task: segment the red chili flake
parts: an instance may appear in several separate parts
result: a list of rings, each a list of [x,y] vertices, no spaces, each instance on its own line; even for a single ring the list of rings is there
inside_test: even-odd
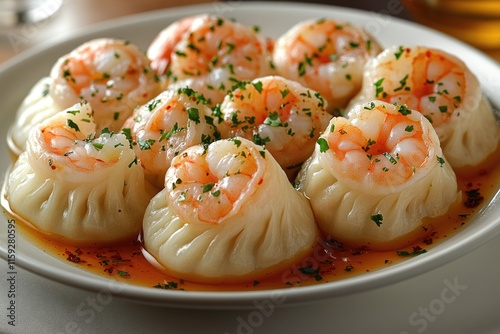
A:
[[[427,238],[423,239],[423,242],[427,245],[431,245],[433,243],[433,239],[431,238]]]
[[[81,259],[80,257],[69,251],[64,252],[67,254],[67,260],[74,263],[86,263],[86,261]]]

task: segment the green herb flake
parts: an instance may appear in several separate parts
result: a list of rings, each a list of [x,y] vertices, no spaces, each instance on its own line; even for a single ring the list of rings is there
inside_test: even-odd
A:
[[[403,104],[398,106],[396,103],[397,109],[397,111],[403,115],[405,115],[403,116],[409,115],[411,114],[411,110],[405,105]]]
[[[241,140],[233,138],[227,140],[233,141],[233,142],[236,146],[237,147],[239,148],[242,143]]]
[[[160,99],[155,99],[153,100],[149,103],[147,105],[148,110],[151,112],[162,102]]]
[[[260,93],[262,93],[262,91],[263,85],[261,81],[257,81],[257,82],[252,83],[253,87]]]
[[[130,274],[129,273],[125,271],[119,270],[118,273],[119,276],[126,278],[130,277]]]
[[[392,156],[390,153],[386,152],[383,153],[383,154],[391,163],[392,164],[394,165],[397,164],[397,160],[393,157]]]
[[[398,51],[395,53],[394,54],[395,58],[398,59],[400,58],[404,51],[404,50],[403,46],[399,46]]]
[[[280,119],[279,116],[278,112],[272,112],[270,113],[269,113],[267,118],[264,120],[263,124],[268,125],[272,127],[278,127],[283,126],[283,124]]]
[[[299,268],[299,271],[304,274],[306,275],[313,276],[317,282],[323,279],[321,275],[320,274],[320,269],[319,267],[315,269],[314,270],[312,266],[305,266],[307,267],[303,267]]]
[[[370,106],[364,106],[364,109],[369,110],[373,110],[375,108],[375,104],[376,103],[372,102],[368,105]]]
[[[200,122],[200,118],[199,111],[197,108],[190,107],[192,108],[188,108],[187,113],[188,111],[188,118],[193,121],[197,124],[201,123]]]
[[[70,119],[67,120],[67,125],[71,128],[75,130],[76,132],[80,132],[80,130],[77,124]]]
[[[104,145],[103,143],[97,143],[95,142],[91,144],[97,149],[95,150],[99,150],[98,151],[103,149]]]
[[[415,256],[423,254],[427,252],[427,250],[422,248],[419,246],[415,246],[412,251],[396,251],[396,252],[398,256],[407,257]]]
[[[376,88],[375,97],[378,98],[379,94],[383,93],[384,91],[382,84],[385,78],[382,78],[378,80],[373,84],[375,87]]]
[[[208,184],[204,184],[202,187],[202,192],[205,193],[211,191],[212,189],[215,185],[214,183],[210,183]]]
[[[317,141],[318,144],[320,148],[320,153],[323,153],[329,150],[330,149],[328,144],[327,140],[323,138],[319,138]]]
[[[383,219],[383,215],[379,213],[377,214],[375,214],[371,216],[371,220],[379,227],[382,225]]]
[[[153,286],[153,288],[169,290],[177,289],[178,287],[178,283],[172,281],[162,284],[158,283],[158,284]]]

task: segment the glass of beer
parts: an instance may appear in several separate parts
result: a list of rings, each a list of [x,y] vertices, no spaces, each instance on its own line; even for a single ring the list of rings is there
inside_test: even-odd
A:
[[[401,0],[415,21],[455,37],[481,50],[492,57],[500,61],[500,0]]]

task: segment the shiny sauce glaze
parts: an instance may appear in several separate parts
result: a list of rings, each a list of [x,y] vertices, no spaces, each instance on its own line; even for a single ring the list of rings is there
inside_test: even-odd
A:
[[[451,207],[447,214],[440,217],[430,219],[423,224],[422,228],[407,246],[396,250],[380,251],[371,250],[366,247],[351,249],[330,238],[319,237],[310,254],[293,265],[268,274],[257,279],[250,278],[243,282],[228,282],[220,284],[197,283],[177,278],[161,270],[147,260],[148,255],[143,248],[140,239],[107,246],[75,245],[56,237],[43,234],[10,213],[5,213],[14,217],[17,226],[25,238],[47,253],[60,259],[68,264],[100,276],[127,283],[151,288],[198,291],[245,291],[302,286],[335,281],[378,270],[426,253],[435,245],[463,229],[479,210],[489,203],[498,190],[500,182],[500,169],[497,165],[500,161],[500,148],[481,166],[456,171],[459,187],[462,191],[461,201]]]

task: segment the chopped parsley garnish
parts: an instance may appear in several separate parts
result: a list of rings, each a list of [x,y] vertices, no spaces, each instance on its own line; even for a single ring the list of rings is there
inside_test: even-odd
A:
[[[317,141],[318,144],[320,148],[320,152],[323,153],[329,150],[329,146],[327,140],[323,138],[319,138]]]
[[[304,274],[306,275],[313,276],[317,282],[318,281],[319,281],[323,279],[323,278],[320,274],[320,268],[313,269],[312,266],[305,266],[307,267],[303,267],[299,268],[299,271]]]
[[[279,116],[278,112],[273,112],[269,113],[267,118],[265,119],[263,123],[272,127],[278,127],[283,126],[283,124],[280,119]]]
[[[140,150],[150,150],[152,146],[155,142],[155,140],[151,139],[146,140],[140,139],[139,138],[138,143]]]
[[[199,110],[196,108],[190,107],[192,108],[188,108],[188,111],[187,109],[189,119],[193,121],[197,124],[201,123],[200,122]]]
[[[214,183],[210,183],[208,184],[204,184],[202,187],[202,192],[205,193],[210,191],[215,185]]]
[[[94,143],[96,142],[92,143],[92,144],[97,151],[98,149],[98,151],[102,149],[104,146],[104,144],[102,143]]]
[[[373,110],[375,108],[375,104],[376,103],[372,102],[368,105],[370,106],[364,106],[364,109],[369,110]]]
[[[375,214],[371,216],[371,220],[379,227],[380,227],[383,221],[383,215],[379,213],[380,214]]]
[[[130,275],[128,272],[121,270],[119,270],[118,273],[119,276],[127,278],[131,276]]]
[[[397,106],[396,104],[398,112],[405,116],[411,114],[411,110],[405,105],[404,104]]]
[[[422,248],[419,246],[415,246],[412,251],[396,251],[397,255],[400,256],[404,257],[415,256],[426,253],[427,251],[427,250]]]
[[[154,288],[170,290],[179,288],[178,287],[178,283],[172,281],[162,284],[158,283],[158,284],[153,286]]]
[[[252,83],[253,87],[260,93],[262,93],[262,88],[263,86],[261,81],[257,81],[257,82]]]
[[[394,54],[395,58],[398,59],[400,58],[404,51],[404,50],[403,46],[399,46],[399,48],[397,52],[395,53]]]
[[[374,83],[374,85],[376,88],[375,97],[378,98],[380,94],[384,92],[384,88],[383,88],[382,84],[385,78],[382,78],[380,79]]]
[[[147,107],[150,112],[154,110],[162,101],[159,99],[154,99],[154,100],[150,102],[147,106]]]
[[[235,147],[240,147],[241,143],[242,143],[241,140],[233,138],[231,138],[227,140],[233,141],[233,143],[237,146]]]
[[[392,156],[390,153],[386,152],[383,153],[383,154],[393,165],[397,164],[397,160],[393,157]]]
[[[69,119],[67,121],[67,125],[71,128],[73,129],[77,132],[81,131],[80,130],[77,124],[71,120]]]
[[[481,195],[479,187],[478,188],[472,189],[465,191],[466,199],[464,203],[465,206],[470,208],[474,208],[478,206],[484,201],[484,197]]]

